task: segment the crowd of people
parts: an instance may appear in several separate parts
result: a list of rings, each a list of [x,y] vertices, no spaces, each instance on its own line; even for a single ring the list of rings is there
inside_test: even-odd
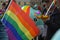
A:
[[[37,16],[37,14],[35,14],[33,15],[37,18],[34,18],[35,23],[37,20],[38,19],[42,19],[44,23],[43,26],[44,24],[44,29],[43,27],[41,31],[43,31],[43,33],[39,35],[38,39],[41,40],[51,40],[52,36],[55,34],[58,29],[60,29],[60,8],[58,8],[57,3],[53,4],[53,5],[48,13],[47,17],[46,18],[46,19],[43,18],[48,9],[50,4],[51,4],[50,1],[46,1],[45,4],[42,5],[44,6],[38,5],[36,7],[32,7],[33,9],[41,11],[42,12],[42,16]],[[8,6],[10,1],[8,2],[3,2],[2,4],[2,8],[0,10],[0,20],[4,14],[4,13],[6,10]],[[39,27],[40,29],[42,28],[40,27]],[[36,40],[35,38],[34,40]],[[30,6],[31,6],[31,5],[30,4]],[[36,8],[37,8],[38,9],[36,9]],[[1,25],[2,25],[2,24],[1,23]],[[44,30],[45,30],[45,31],[44,32]],[[0,30],[0,32],[1,32],[1,31]]]

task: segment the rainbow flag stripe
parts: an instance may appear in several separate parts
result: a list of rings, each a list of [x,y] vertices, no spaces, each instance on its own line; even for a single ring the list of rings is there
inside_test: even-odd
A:
[[[8,27],[6,27],[6,30],[8,37],[9,40],[18,40],[16,38]]]
[[[5,13],[4,17],[3,17],[2,21],[5,25],[6,26],[8,27],[16,38],[18,40],[30,40],[35,37],[39,34],[39,30],[36,25],[34,21],[29,17],[28,18],[28,14],[27,16],[23,10],[22,12],[22,9],[13,1],[12,1],[8,9]]]

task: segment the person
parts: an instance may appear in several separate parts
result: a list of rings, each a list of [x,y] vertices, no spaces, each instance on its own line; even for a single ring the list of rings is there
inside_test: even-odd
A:
[[[54,8],[52,8],[53,9],[53,12],[51,12],[51,15],[50,15],[50,20],[46,21],[46,24],[48,25],[47,40],[50,40],[52,36],[53,36],[54,34],[60,28],[60,13],[58,9],[55,5]],[[51,11],[52,11],[52,10]]]
[[[51,7],[50,12],[49,16],[50,14],[50,20],[46,20],[45,25],[46,23],[48,27],[47,31],[47,35],[46,40],[50,40],[54,34],[60,27],[60,20],[59,22],[60,18],[60,11],[57,7],[56,5],[57,5],[56,1],[55,4]]]
[[[43,16],[37,16],[38,20],[39,18],[43,19],[43,20],[48,27],[47,31],[47,35],[46,40],[50,40],[54,34],[60,27],[60,11],[57,7],[56,5],[57,4],[53,5],[50,11],[51,11],[51,12],[50,16],[46,15],[48,16],[41,15]],[[49,20],[46,19],[50,18],[49,19]]]
[[[40,31],[40,35],[39,33],[38,38],[40,40],[45,40],[47,31],[47,25],[45,25],[43,19],[44,21],[47,17],[48,16],[43,16],[40,12],[40,15],[38,11],[36,15],[35,13],[34,15],[36,18],[37,19],[36,24],[38,27]],[[37,16],[37,14],[38,14],[38,15]]]
[[[3,3],[2,4],[2,8],[0,10],[0,19],[1,19],[5,11],[5,6],[6,6],[5,2]]]
[[[46,2],[44,5],[43,3],[43,9],[42,13],[45,14],[47,11],[46,4],[47,6]]]
[[[6,32],[5,27],[2,23],[1,20],[4,14],[6,5],[5,3],[6,2],[2,3],[2,7],[0,13],[1,11],[0,18],[0,29],[1,27],[0,32],[0,40],[8,40],[8,36]]]

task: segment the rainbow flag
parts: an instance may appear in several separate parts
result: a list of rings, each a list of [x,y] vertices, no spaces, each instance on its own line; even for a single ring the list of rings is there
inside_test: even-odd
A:
[[[2,19],[2,23],[9,28],[17,40],[31,40],[39,34],[39,30],[36,25],[34,21],[29,17],[26,15],[24,11],[22,11],[22,9],[12,0],[11,4],[10,4],[8,9],[5,13],[4,17]]]

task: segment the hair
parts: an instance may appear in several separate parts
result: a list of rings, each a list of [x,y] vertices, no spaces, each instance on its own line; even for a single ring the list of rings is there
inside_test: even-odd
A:
[[[2,4],[2,1],[1,2]]]
[[[5,1],[2,5],[2,6],[6,6],[6,5]]]

